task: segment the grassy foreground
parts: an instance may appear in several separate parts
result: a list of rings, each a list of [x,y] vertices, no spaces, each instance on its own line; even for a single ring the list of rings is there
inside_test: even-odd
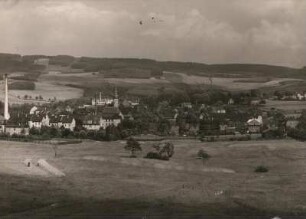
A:
[[[0,153],[1,166],[12,166],[26,158],[45,158],[51,164],[64,172],[67,176],[63,177],[15,174],[11,169],[7,174],[2,173],[7,169],[0,168],[0,217],[15,218],[119,218],[270,218],[277,216],[284,218],[305,218],[306,210],[305,204],[306,196],[304,167],[306,162],[306,143],[290,140],[270,141],[228,142],[204,143],[191,140],[187,141],[175,141],[175,155],[170,161],[147,160],[142,158],[151,148],[151,142],[145,142],[141,144],[143,151],[138,154],[138,158],[128,158],[128,152],[123,150],[124,142],[85,142],[75,145],[64,145],[59,148],[59,157],[54,158],[51,146],[25,143],[1,142]],[[196,153],[203,148],[211,157],[205,161],[196,159]],[[268,166],[268,173],[255,173],[254,168],[259,165]]]

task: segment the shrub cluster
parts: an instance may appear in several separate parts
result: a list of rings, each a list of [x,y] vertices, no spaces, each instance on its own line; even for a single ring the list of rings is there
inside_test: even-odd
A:
[[[197,154],[198,158],[205,159],[211,158],[210,157],[210,155],[202,149],[200,150],[199,150]]]
[[[264,173],[269,171],[267,167],[260,165],[261,166],[257,166],[255,169],[255,172],[260,173]]]
[[[169,157],[167,156],[163,156],[156,152],[148,152],[146,156],[145,157],[145,158],[150,159],[167,160],[169,160]]]
[[[150,151],[145,157],[145,158],[152,159],[164,160],[168,160],[173,156],[174,152],[174,145],[172,143],[166,142],[168,143],[162,143],[154,145],[153,144],[153,149],[154,147],[155,151]]]

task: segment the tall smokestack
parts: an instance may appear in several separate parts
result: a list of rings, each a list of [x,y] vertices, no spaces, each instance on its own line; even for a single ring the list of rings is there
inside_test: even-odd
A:
[[[4,117],[5,121],[9,120],[10,116],[8,110],[8,81],[7,74],[4,75],[5,89],[5,96],[4,111]]]

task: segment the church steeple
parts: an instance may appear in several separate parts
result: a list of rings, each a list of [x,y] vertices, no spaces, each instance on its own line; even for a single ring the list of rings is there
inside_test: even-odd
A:
[[[119,101],[118,96],[117,87],[115,87],[115,91],[114,100],[114,107],[118,108],[119,106]]]

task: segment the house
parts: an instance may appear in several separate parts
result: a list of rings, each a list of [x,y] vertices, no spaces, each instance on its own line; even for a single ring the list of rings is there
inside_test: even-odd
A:
[[[261,105],[260,104],[261,101],[257,99],[255,100],[251,100],[250,104],[253,106]]]
[[[68,129],[72,131],[74,131],[75,125],[76,127],[76,122],[74,118],[73,117],[68,115],[69,116],[61,116],[61,123],[63,128]]]
[[[127,98],[129,99],[125,99],[122,101],[122,105],[127,108],[129,107],[133,108],[138,105],[139,105],[140,101],[139,102],[139,98]]]
[[[220,106],[213,106],[212,109],[212,113],[217,114],[226,114],[226,109],[224,107]]]
[[[191,109],[192,107],[192,103],[188,102],[184,102],[182,103],[181,104],[182,109],[183,108],[187,108]]]
[[[296,128],[299,123],[299,121],[295,119],[288,119],[286,122],[286,128]]]
[[[257,117],[259,118],[254,118],[250,119],[247,121],[248,131],[250,133],[260,133],[263,125],[262,117],[260,116]]]
[[[285,114],[285,118],[288,119],[297,119],[301,117],[301,112],[299,113],[293,112],[295,113],[289,113]]]
[[[70,115],[52,115],[51,117],[50,115],[49,126],[50,127],[59,128],[63,128],[68,129],[72,131],[73,131],[76,125],[76,122],[74,118]]]
[[[42,113],[38,113],[40,114],[32,114],[29,121],[28,120],[28,124],[29,128],[33,128],[40,129],[44,126],[48,127],[50,126],[49,121],[50,123],[50,119],[48,115],[49,114]]]
[[[82,119],[82,125],[85,129],[89,130],[93,130],[97,131],[101,129],[101,128],[105,129],[109,126],[118,126],[121,122],[121,121],[124,117],[120,111],[117,107],[104,107],[102,110],[102,112],[96,115],[97,114],[93,114],[87,115]]]
[[[30,110],[29,114],[30,112],[30,115],[33,115],[38,109],[38,107],[37,106],[33,106]]]
[[[69,105],[65,107],[65,111],[69,113],[72,113],[73,111],[72,107],[70,107]]]
[[[121,123],[121,121],[123,118],[123,116],[119,109],[116,107],[107,107],[103,108],[100,122],[100,126],[104,129],[107,127],[112,125],[117,126]]]
[[[51,117],[50,115],[49,126],[55,128],[60,128],[59,124],[59,120],[60,120],[58,116],[56,115],[52,115]]]
[[[11,136],[14,135],[25,135],[23,136],[29,135],[29,127],[22,126],[18,125],[8,125],[10,124],[6,125],[4,129],[4,133],[5,133]]]
[[[234,103],[234,101],[231,97],[228,101],[228,105],[233,105]]]
[[[82,127],[83,127],[88,130],[92,130],[97,131],[101,128],[101,120],[100,122],[101,118],[100,116],[92,115],[89,115],[85,116],[82,120]]]
[[[301,101],[302,100],[304,100],[304,95],[299,93],[297,93],[297,99]]]
[[[234,134],[236,130],[236,128],[234,124],[229,122],[227,123],[223,123],[219,124],[220,134],[226,135],[230,134]]]

